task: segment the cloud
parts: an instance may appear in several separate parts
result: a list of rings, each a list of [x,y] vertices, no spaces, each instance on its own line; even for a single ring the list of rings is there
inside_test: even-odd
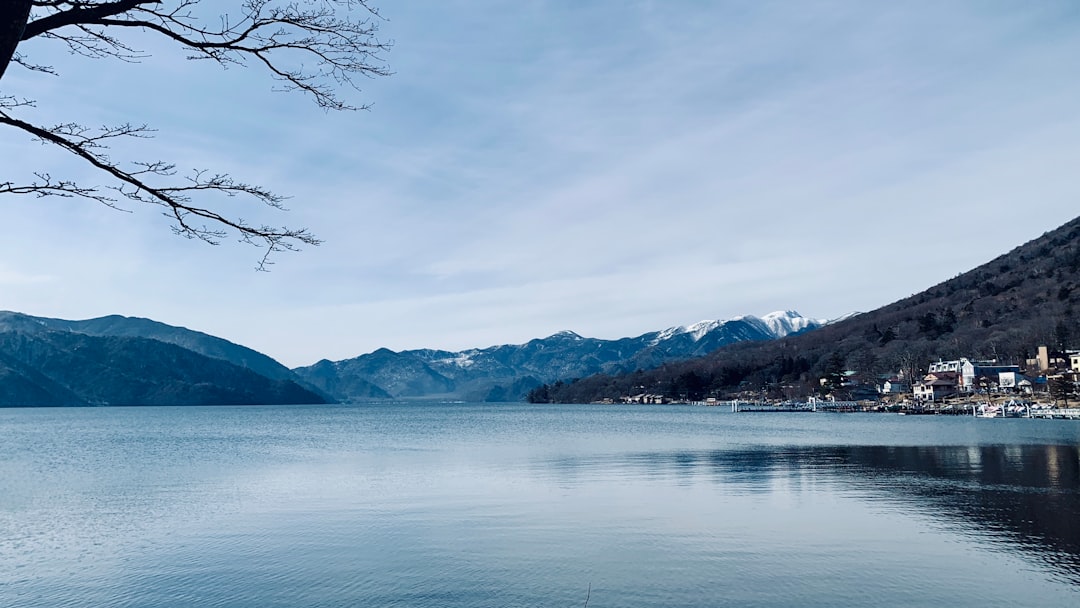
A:
[[[45,283],[55,281],[55,277],[47,275],[39,275],[22,273],[5,266],[0,266],[0,285],[11,286]]]

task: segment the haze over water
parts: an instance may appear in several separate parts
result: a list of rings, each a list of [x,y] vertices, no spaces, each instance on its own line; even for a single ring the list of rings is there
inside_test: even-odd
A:
[[[0,606],[583,606],[638,606],[1071,606],[1080,605],[1080,422],[818,414],[731,414],[718,408],[453,404],[410,404],[307,407],[0,409]]]

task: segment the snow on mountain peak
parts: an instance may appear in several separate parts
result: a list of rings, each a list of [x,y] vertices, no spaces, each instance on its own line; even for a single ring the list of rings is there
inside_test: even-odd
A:
[[[796,311],[775,311],[760,318],[768,327],[771,333],[778,337],[782,337],[803,331],[812,326],[823,324],[823,322],[805,318]]]
[[[686,333],[686,328],[683,326],[676,326],[668,328],[657,333],[657,335],[651,340],[650,344],[654,345],[672,338],[674,336]]]
[[[433,360],[431,361],[435,363],[451,366],[455,366],[464,369],[473,366],[475,362],[472,356],[476,354],[476,350],[455,353],[453,357]]]
[[[864,313],[856,311],[845,314],[839,317],[833,319],[823,320],[820,321],[822,325],[833,324],[852,318],[859,315]]]
[[[724,322],[713,320],[704,320],[691,325],[685,328],[685,332],[691,334],[695,342],[699,340],[711,331],[720,326]]]
[[[725,320],[705,320],[686,326],[675,326],[658,332],[651,341],[652,346],[680,335],[689,335],[694,342],[699,341],[711,332],[729,323],[743,322],[756,327],[761,331],[777,338],[800,332],[812,327],[824,325],[825,321],[810,319],[804,317],[796,311],[776,311],[760,317],[752,315],[744,315]]]
[[[562,330],[549,337],[552,338],[563,338],[577,340],[583,340],[582,336],[570,330]]]

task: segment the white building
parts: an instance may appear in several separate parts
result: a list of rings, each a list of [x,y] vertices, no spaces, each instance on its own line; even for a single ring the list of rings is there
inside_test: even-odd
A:
[[[1020,367],[1016,365],[1001,365],[995,360],[973,360],[966,358],[961,358],[957,360],[945,361],[940,360],[929,365],[928,374],[953,373],[957,374],[957,390],[961,392],[972,392],[980,388],[978,378],[989,378],[1000,386],[998,375],[1002,372],[1020,372]]]
[[[894,394],[907,393],[909,389],[909,384],[901,378],[890,378],[883,382],[881,392],[884,394]]]
[[[921,382],[916,383],[913,389],[913,393],[916,400],[923,401],[932,401],[957,394],[957,376],[955,372],[932,372],[925,377]]]
[[[997,383],[1000,387],[1000,374],[1010,372],[1019,374],[1020,368],[1016,365],[1001,365],[994,361],[975,361],[963,359],[959,381],[960,391],[971,392],[979,388],[978,383],[978,378],[989,378],[991,382]]]
[[[930,364],[928,371],[928,373],[932,374],[944,372],[951,372],[959,374],[963,363],[968,359],[959,359],[961,360],[945,361],[939,360],[938,362]]]

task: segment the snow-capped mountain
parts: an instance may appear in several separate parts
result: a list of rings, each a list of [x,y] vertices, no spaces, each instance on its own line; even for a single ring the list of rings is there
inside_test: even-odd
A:
[[[748,315],[728,320],[704,320],[688,326],[680,326],[667,329],[657,333],[653,344],[659,343],[679,335],[689,335],[694,342],[699,341],[711,332],[729,323],[742,322],[755,326],[775,339],[798,333],[827,324],[829,320],[818,320],[806,318],[794,311],[778,311],[759,317]]]
[[[824,319],[819,320],[806,318],[794,311],[777,311],[764,316],[761,319],[770,329],[774,336],[778,338],[793,334],[797,334],[829,323],[831,321]]]
[[[567,330],[520,345],[505,345],[455,352],[428,349],[396,352],[383,349],[351,359],[335,362],[324,360],[312,366],[292,370],[303,379],[342,400],[361,400],[388,395],[397,398],[453,398],[494,401],[517,400],[529,390],[543,383],[576,378],[597,373],[622,373],[655,367],[669,361],[704,355],[734,342],[770,340],[814,329],[827,323],[820,320],[806,318],[793,311],[778,311],[759,317],[749,315],[727,320],[710,320],[616,340],[586,338]]]

